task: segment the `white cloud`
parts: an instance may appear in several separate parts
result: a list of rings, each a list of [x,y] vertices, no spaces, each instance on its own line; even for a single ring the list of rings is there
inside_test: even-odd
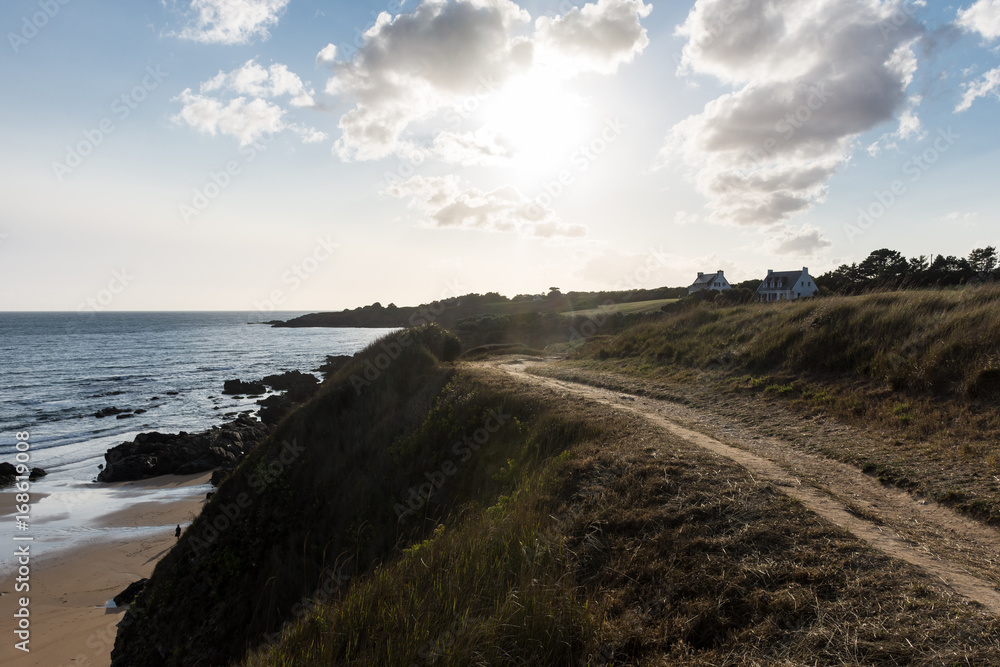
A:
[[[695,187],[707,198],[713,221],[767,227],[805,211],[825,198],[827,181],[850,156],[857,136],[900,115],[900,136],[919,132],[919,122],[905,92],[917,66],[912,47],[922,29],[894,3],[871,0],[777,0],[735,3],[725,0],[698,0],[678,34],[687,37],[680,72],[710,74],[739,88],[708,103],[703,111],[675,125],[661,154],[661,166],[678,157],[694,170]]]
[[[328,66],[333,64],[336,60],[338,53],[338,49],[334,44],[330,43],[316,54],[316,64],[319,66],[326,65]]]
[[[965,85],[965,92],[961,101],[957,106],[955,110],[957,112],[965,111],[971,107],[975,100],[982,97],[986,97],[991,95],[1000,99],[1000,66],[985,73],[978,79]]]
[[[265,135],[279,132],[286,127],[282,119],[284,112],[279,106],[259,98],[248,101],[243,97],[232,99],[226,104],[217,99],[192,93],[190,89],[185,89],[177,99],[183,104],[182,110],[175,118],[200,131],[213,135],[219,133],[237,138],[241,146],[251,144]]]
[[[428,143],[443,146],[450,151],[446,159],[453,159],[456,145],[470,146],[469,135],[447,134],[438,142],[425,141],[423,148],[405,134],[416,122],[431,121],[441,112],[455,107],[464,100],[481,98],[483,91],[497,92],[516,75],[543,68],[558,71],[563,78],[586,71],[610,73],[643,50],[649,39],[638,21],[652,9],[639,0],[603,0],[570,10],[564,17],[538,19],[532,33],[531,16],[512,0],[425,0],[409,13],[393,16],[383,12],[363,37],[363,43],[350,61],[337,61],[335,51],[322,50],[317,60],[333,67],[335,74],[326,85],[326,93],[352,99],[356,105],[338,121],[343,136],[335,143],[335,151],[344,160],[374,160],[393,154],[428,152]]]
[[[511,154],[510,149],[496,133],[485,129],[481,129],[475,132],[469,132],[461,134],[445,131],[438,134],[434,140],[433,152],[443,161],[464,166],[484,166],[504,164],[509,158]]]
[[[562,223],[552,211],[528,200],[517,188],[507,185],[488,192],[465,186],[457,175],[439,177],[416,176],[386,187],[383,193],[400,198],[409,198],[409,207],[427,216],[426,225],[438,229],[457,229],[520,234],[526,237],[552,238],[557,237],[582,237],[586,235],[586,226]]]
[[[987,39],[995,39],[1000,37],[1000,0],[979,0],[968,8],[959,10],[957,24],[969,32],[977,32]]]
[[[269,36],[268,28],[276,24],[290,0],[192,0],[189,9],[197,14],[193,21],[178,35],[182,38],[205,43],[230,44],[241,44],[250,42],[255,36],[266,40]]]
[[[175,121],[183,122],[198,130],[212,135],[221,134],[234,137],[243,145],[253,143],[265,135],[276,133],[287,129],[298,135],[304,143],[314,143],[326,139],[327,135],[316,129],[285,121],[286,110],[271,99],[285,96],[292,107],[314,106],[313,91],[307,89],[299,77],[282,64],[274,64],[266,69],[251,59],[240,67],[227,73],[220,71],[216,76],[200,85],[198,94],[187,88],[174,100],[182,103],[182,109],[175,117]]]
[[[598,0],[598,2],[586,4],[581,8],[574,7],[565,14],[554,18],[540,17],[536,22],[535,46],[539,65],[555,67],[569,75],[584,72],[614,73],[621,64],[631,62],[650,42],[640,20],[648,16],[652,10],[652,5],[647,5],[641,0]]]
[[[226,90],[237,94],[263,98],[276,97],[287,95],[291,97],[290,104],[297,107],[314,106],[313,91],[307,89],[299,77],[282,64],[273,64],[267,70],[251,59],[242,66],[228,73],[221,71],[213,78],[201,84],[199,92],[203,93]]]
[[[351,62],[335,62],[336,75],[327,83],[327,93],[349,95],[357,101],[356,107],[341,117],[339,125],[343,135],[336,144],[337,153],[344,159],[378,159],[397,151],[401,146],[400,136],[410,123],[429,118],[442,108],[482,87],[484,82],[504,81],[513,73],[527,68],[531,64],[532,48],[527,40],[514,36],[515,28],[526,24],[531,17],[510,0],[458,0],[451,2],[423,2],[411,13],[394,16],[383,12],[363,37],[364,43]]]
[[[824,237],[819,229],[810,225],[805,225],[797,229],[789,227],[782,227],[771,236],[767,249],[776,255],[791,255],[801,257],[808,257],[815,256],[817,252],[833,244]]]

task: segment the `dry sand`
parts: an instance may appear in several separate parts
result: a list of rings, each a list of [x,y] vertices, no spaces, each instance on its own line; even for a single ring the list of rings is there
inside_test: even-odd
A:
[[[88,545],[32,560],[30,577],[31,651],[27,654],[14,648],[15,638],[11,631],[11,620],[17,598],[26,594],[15,592],[13,576],[0,580],[0,612],[5,620],[0,625],[3,630],[0,640],[0,665],[14,667],[109,666],[117,626],[125,609],[106,609],[104,604],[131,583],[151,574],[156,564],[176,543],[172,527],[189,523],[199,512],[204,500],[203,491],[193,489],[189,499],[163,503],[141,502],[126,510],[107,515],[100,522],[101,527],[126,527],[165,526],[163,535]],[[210,473],[187,476],[166,476],[138,482],[110,485],[124,489],[141,489],[193,487],[208,483]]]

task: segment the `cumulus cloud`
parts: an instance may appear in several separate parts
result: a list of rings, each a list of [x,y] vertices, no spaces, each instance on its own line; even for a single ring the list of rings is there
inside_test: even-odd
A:
[[[400,149],[400,136],[410,123],[427,118],[464,96],[474,94],[477,88],[506,80],[513,73],[524,70],[531,64],[532,50],[530,42],[514,35],[515,27],[529,23],[530,16],[510,0],[460,0],[447,2],[423,2],[411,13],[394,16],[382,12],[373,27],[363,34],[363,44],[350,62],[335,62],[335,76],[329,80],[326,90],[330,94],[351,96],[358,104],[341,118],[339,124],[342,134],[336,145],[337,152],[343,159],[379,159]]]
[[[912,49],[922,29],[897,3],[868,0],[765,0],[735,3],[728,0],[698,0],[677,34],[686,37],[680,72],[711,75],[738,88],[708,103],[702,112],[675,125],[661,154],[661,166],[679,159],[691,168],[697,189],[707,198],[712,221],[770,228],[824,200],[827,182],[851,154],[857,136],[883,123],[899,118],[901,136],[919,132],[919,121],[907,91],[918,63]],[[781,247],[804,249],[806,241],[790,241]],[[813,245],[821,241],[817,231]]]
[[[565,14],[554,18],[540,17],[536,22],[535,44],[539,62],[544,66],[552,66],[570,75],[585,72],[614,73],[621,64],[631,62],[650,42],[640,21],[651,13],[653,7],[640,0],[598,0],[597,3],[586,4],[581,8],[574,7]]]
[[[958,12],[958,25],[968,31],[980,33],[985,39],[995,39],[1000,37],[1000,0],[979,0],[971,6]]]
[[[824,248],[829,247],[833,244],[826,239],[818,228],[810,225],[805,225],[797,229],[785,227],[781,229],[771,237],[768,250],[777,255],[790,255],[802,257],[809,257],[815,255]]]
[[[276,25],[290,0],[191,0],[190,11],[196,14],[192,22],[178,34],[182,38],[205,43],[230,44],[241,44],[250,42],[255,36],[266,40],[269,36],[268,28]]]
[[[983,97],[992,96],[1000,99],[1000,67],[987,72],[977,79],[965,85],[965,92],[962,99],[955,109],[956,113],[969,109],[976,100]]]
[[[443,161],[464,166],[484,166],[502,164],[511,156],[511,150],[497,133],[484,128],[479,130],[460,134],[448,131],[441,132],[435,137],[434,142],[433,152]]]
[[[391,184],[385,188],[384,193],[396,197],[409,199],[409,207],[427,217],[426,225],[439,229],[458,229],[519,234],[526,237],[552,238],[557,237],[581,237],[587,235],[584,225],[567,224],[560,221],[553,211],[530,201],[514,186],[504,186],[488,192],[475,188],[465,186],[458,176],[450,175],[441,177],[429,177],[415,176],[401,182]]]
[[[181,103],[182,109],[173,119],[210,135],[222,134],[234,137],[242,145],[253,143],[264,136],[287,130],[295,132],[305,144],[326,140],[327,135],[313,128],[286,121],[286,110],[272,98],[289,97],[288,104],[294,107],[314,106],[313,94],[298,77],[283,64],[275,64],[266,69],[251,59],[240,67],[229,72],[220,71],[216,76],[200,85],[198,94],[187,88],[174,100]]]
[[[316,60],[334,67],[334,76],[327,82],[326,93],[355,101],[355,106],[339,119],[342,135],[334,149],[345,160],[374,160],[395,153],[434,152],[416,144],[403,134],[415,123],[428,120],[470,98],[497,93],[512,77],[546,66],[567,77],[584,72],[612,73],[620,64],[631,61],[649,42],[639,22],[652,9],[639,0],[603,0],[574,9],[559,17],[539,19],[533,28],[529,13],[510,0],[425,0],[409,13],[394,16],[382,12],[374,26],[362,35],[362,44],[350,60],[336,61],[336,50],[322,50]],[[453,150],[456,144],[469,144],[469,136],[459,139],[453,132],[436,143]]]
[[[201,84],[199,92],[204,93],[224,90],[260,98],[275,97],[287,95],[291,97],[290,104],[297,107],[311,106],[315,104],[313,97],[314,91],[307,90],[301,79],[282,64],[273,64],[267,70],[252,59],[239,68],[227,73],[220,71],[215,77]]]

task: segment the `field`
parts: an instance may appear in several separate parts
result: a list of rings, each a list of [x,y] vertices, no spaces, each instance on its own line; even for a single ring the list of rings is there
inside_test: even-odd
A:
[[[570,311],[562,313],[563,315],[579,317],[592,317],[596,315],[619,313],[626,314],[635,314],[654,313],[659,311],[665,305],[678,301],[678,299],[660,299],[654,300],[630,303],[622,303],[579,311]]]

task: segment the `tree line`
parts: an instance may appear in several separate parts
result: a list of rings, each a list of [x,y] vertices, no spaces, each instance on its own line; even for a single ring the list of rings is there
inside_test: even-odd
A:
[[[907,258],[898,251],[887,249],[875,250],[864,260],[858,263],[845,264],[816,278],[817,285],[834,293],[853,294],[874,290],[953,286],[986,282],[1000,279],[997,250],[992,246],[974,249],[966,258],[938,255]]]

